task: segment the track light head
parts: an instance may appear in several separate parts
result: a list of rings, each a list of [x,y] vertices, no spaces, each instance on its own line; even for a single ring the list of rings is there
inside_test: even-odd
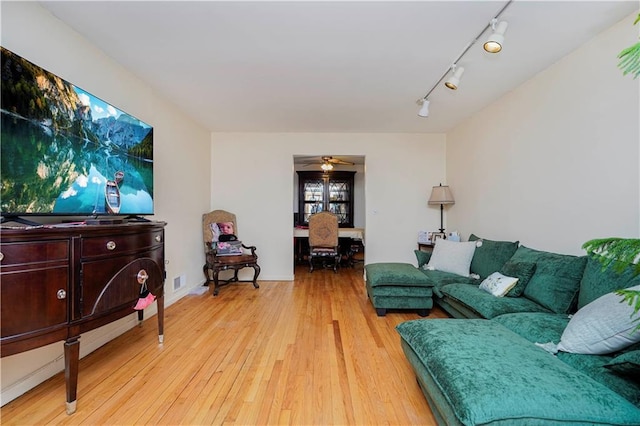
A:
[[[504,21],[497,23],[497,19],[494,18],[491,22],[491,26],[493,30],[493,32],[486,41],[483,46],[484,50],[490,53],[496,53],[501,52],[504,41],[504,34],[508,26],[508,22]]]
[[[450,89],[453,90],[457,90],[461,78],[464,72],[464,67],[454,65],[452,67],[453,75],[445,82],[445,86]]]
[[[418,116],[423,117],[425,118],[429,116],[429,107],[430,101],[427,99],[423,99],[421,108],[420,109],[418,113]]]

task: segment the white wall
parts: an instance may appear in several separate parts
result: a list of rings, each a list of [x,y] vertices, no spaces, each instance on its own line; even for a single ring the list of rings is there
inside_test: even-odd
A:
[[[459,228],[465,238],[472,233],[492,239],[518,240],[530,247],[573,254],[584,254],[581,245],[589,239],[612,236],[636,238],[640,235],[639,155],[639,81],[623,75],[617,66],[616,55],[624,48],[638,41],[638,28],[631,25],[637,14],[633,14],[477,114],[447,135],[447,169],[449,182],[455,192],[456,203],[449,211],[449,227]]]
[[[155,215],[153,219],[167,221],[166,238],[167,281],[165,287],[165,303],[169,305],[188,292],[190,287],[197,286],[203,282],[202,267],[204,260],[201,230],[201,214],[208,209],[210,202],[210,134],[155,93],[144,81],[144,76],[138,77],[133,75],[93,46],[34,2],[2,2],[1,31],[1,44],[8,49],[154,126],[154,179]],[[63,342],[1,359],[2,404],[8,402],[52,375],[63,370]],[[81,339],[81,357],[137,324],[136,314],[83,335]],[[173,291],[173,277],[185,275],[187,285],[176,292]],[[165,339],[171,339],[171,321],[165,323]],[[156,312],[154,305],[144,313],[147,319]]]
[[[366,262],[394,261],[415,263],[414,251],[416,244],[418,231],[422,229],[437,229],[439,225],[439,210],[426,206],[431,187],[445,180],[445,137],[441,134],[318,134],[296,133],[260,134],[214,133],[212,137],[212,164],[211,207],[236,212],[242,240],[257,246],[262,270],[260,280],[289,280],[293,278],[293,230],[292,221],[294,185],[293,172],[293,155],[300,155],[361,155],[365,156],[365,246]]]

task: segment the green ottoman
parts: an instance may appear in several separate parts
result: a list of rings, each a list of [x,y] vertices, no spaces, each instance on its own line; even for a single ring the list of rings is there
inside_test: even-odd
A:
[[[378,316],[385,316],[387,309],[410,309],[417,310],[420,316],[426,316],[433,305],[432,293],[433,285],[426,275],[413,265],[406,263],[373,263],[365,266],[365,270],[367,294],[376,310]]]

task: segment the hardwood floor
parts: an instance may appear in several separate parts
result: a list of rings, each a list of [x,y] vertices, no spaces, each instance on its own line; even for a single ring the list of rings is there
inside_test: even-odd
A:
[[[343,268],[336,274],[329,270],[317,270],[309,274],[306,267],[298,267],[295,282],[262,281],[258,290],[249,283],[234,284],[222,288],[219,295],[187,296],[165,310],[165,343],[158,346],[155,316],[82,359],[80,365],[77,412],[70,417],[65,414],[64,373],[60,373],[2,408],[0,414],[3,425],[83,424],[100,425],[152,424],[156,425],[267,424],[318,425],[358,424],[433,425],[435,421],[411,369],[402,352],[395,326],[401,322],[420,317],[413,312],[393,312],[378,318],[366,295],[361,264],[352,269]],[[446,317],[442,311],[434,309],[429,318]]]

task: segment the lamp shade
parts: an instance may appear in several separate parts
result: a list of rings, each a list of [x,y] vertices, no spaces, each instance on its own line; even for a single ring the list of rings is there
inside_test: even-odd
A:
[[[431,194],[427,204],[454,204],[455,202],[454,198],[450,189],[447,185],[444,186],[440,185],[438,186],[433,186]]]

